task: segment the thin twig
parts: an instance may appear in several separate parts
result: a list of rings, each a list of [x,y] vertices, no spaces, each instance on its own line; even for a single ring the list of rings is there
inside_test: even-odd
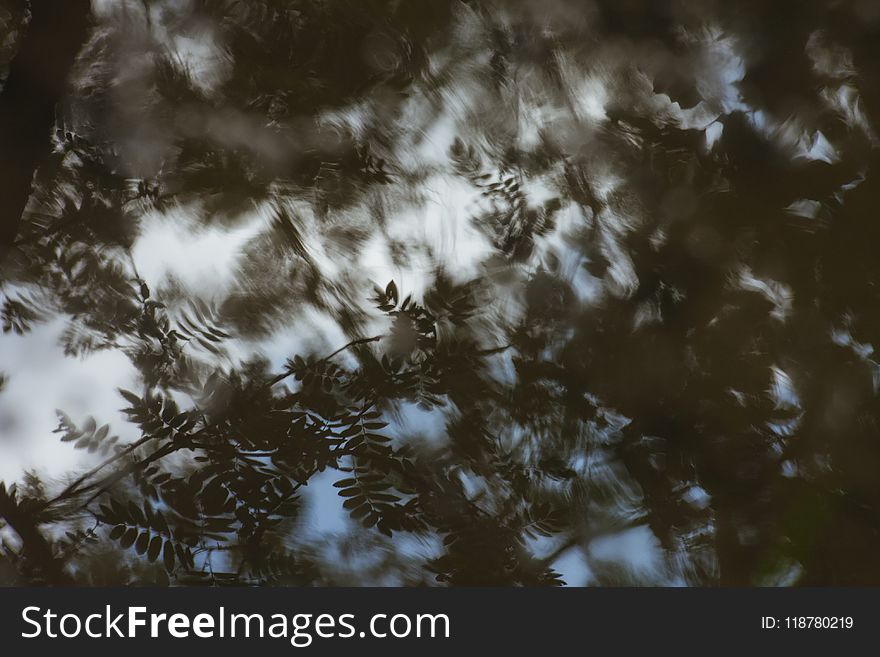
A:
[[[327,356],[317,361],[319,363],[328,361],[340,353],[353,347],[372,342],[376,342],[382,339],[383,335],[373,336],[373,337],[357,339],[350,342],[336,350]],[[264,384],[263,388],[270,388],[283,380],[293,374],[292,369],[288,369],[269,380]]]
[[[109,478],[109,482],[105,484],[94,484],[82,489],[80,492],[84,492],[100,486],[100,489],[89,498],[80,508],[85,508],[98,497],[109,490],[114,485],[119,481],[135,471],[156,461],[174,452],[189,446],[188,442],[170,443],[157,450],[147,457],[141,460],[131,464],[115,475]]]
[[[511,343],[506,345],[489,349],[481,350],[477,352],[479,355],[484,356],[495,355],[493,354],[501,353],[509,349],[514,346]]]
[[[81,491],[75,490],[85,481],[96,474],[109,465],[129,454],[136,449],[155,437],[151,435],[147,435],[129,445],[123,450],[108,458],[84,474],[73,482],[55,497],[45,503],[44,508],[70,497]]]

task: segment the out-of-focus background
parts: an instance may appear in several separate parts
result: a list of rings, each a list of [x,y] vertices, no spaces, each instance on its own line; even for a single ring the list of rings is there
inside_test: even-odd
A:
[[[880,337],[877,125],[880,118],[880,4],[867,0],[830,2],[466,1],[97,0],[81,4],[86,27],[65,65],[65,81],[31,169],[8,156],[5,165],[27,169],[24,210],[0,217],[10,238],[0,249],[0,480],[46,503],[109,453],[81,436],[117,437],[115,451],[154,430],[134,422],[119,389],[173,400],[177,411],[201,411],[199,391],[212,374],[252,382],[284,371],[296,354],[348,371],[326,384],[337,401],[387,356],[385,386],[369,384],[392,446],[444,484],[422,488],[394,483],[423,526],[385,532],[363,527],[338,494],[344,458],[312,472],[272,539],[309,564],[307,581],[334,584],[535,583],[517,569],[546,572],[570,585],[863,584],[880,582],[880,410],[874,345]],[[58,5],[1,0],[0,72],[14,71],[37,15]],[[79,565],[66,566],[88,583],[142,577],[134,550],[89,579],[90,561],[109,539],[100,521]],[[445,487],[497,526],[478,540],[428,505]],[[41,517],[47,537],[92,525],[88,502],[68,518]],[[202,546],[194,570],[237,570],[233,556]],[[191,472],[198,450],[168,456],[167,472]],[[20,536],[0,527],[9,559],[24,552]],[[275,386],[276,397],[301,394],[302,380],[289,378]],[[0,96],[41,94],[36,73],[34,88],[3,87]],[[21,121],[11,100],[3,121]],[[278,427],[260,424],[260,441]]]

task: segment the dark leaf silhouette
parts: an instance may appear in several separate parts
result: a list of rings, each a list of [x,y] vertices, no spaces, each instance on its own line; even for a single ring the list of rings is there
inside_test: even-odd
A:
[[[0,519],[13,540],[0,544],[18,584],[290,585],[377,584],[474,586],[876,584],[880,579],[878,308],[880,53],[876,17],[859,2],[676,4],[518,0],[510,3],[265,1],[126,4],[124,12],[76,0],[33,0],[30,13],[1,6],[0,173],[0,431],[40,469],[0,485]],[[50,478],[39,475],[48,458],[73,449],[82,468]],[[57,405],[56,443],[47,449],[41,427]]]

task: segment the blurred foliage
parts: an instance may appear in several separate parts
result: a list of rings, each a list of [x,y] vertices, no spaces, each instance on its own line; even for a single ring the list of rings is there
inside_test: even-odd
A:
[[[50,156],[40,164],[14,247],[3,260],[2,331],[21,335],[49,317],[64,317],[63,348],[72,357],[107,348],[125,353],[140,373],[139,390],[118,390],[139,439],[118,441],[110,418],[58,416],[60,440],[94,454],[94,466],[48,494],[36,474],[0,489],[1,554],[16,567],[15,583],[260,585],[264,584],[559,585],[558,559],[572,551],[585,557],[594,584],[850,585],[880,583],[880,463],[877,344],[880,338],[877,127],[880,123],[880,15],[870,2],[687,3],[520,1],[506,3],[192,0],[185,2],[119,2],[104,11],[75,66],[72,91],[59,107]],[[230,293],[211,302],[170,283],[152,290],[137,270],[131,249],[155,216],[181,212],[205,229],[237,230],[257,210],[266,212],[265,229],[245,244]],[[490,251],[471,276],[389,229],[392,214],[415,213],[439,177],[469,192],[468,223]],[[239,359],[235,346],[292,325],[308,309],[329,314],[349,341],[333,352],[320,339],[276,370],[262,357]],[[302,487],[329,472],[352,530],[339,537],[304,535]],[[388,246],[396,266],[431,261],[425,289],[409,290],[403,280],[362,282],[356,259],[374,236]],[[660,555],[659,571],[645,574],[596,556],[595,542],[647,527]],[[171,51],[181,38],[216,43],[213,72],[195,71]],[[416,408],[441,424],[439,439],[401,434],[403,410]],[[454,132],[440,162],[415,157],[435,126],[451,124]]]

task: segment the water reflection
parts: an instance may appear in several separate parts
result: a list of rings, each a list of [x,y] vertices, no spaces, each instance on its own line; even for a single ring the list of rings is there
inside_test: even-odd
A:
[[[865,584],[877,582],[877,416],[875,199],[879,15],[862,2],[701,5],[569,1],[350,3],[101,0],[91,3],[91,34],[74,63],[22,215],[3,209],[16,237],[2,248],[0,477],[17,495],[0,492],[7,582],[294,584],[670,585]],[[8,1],[0,12],[5,34],[0,66],[26,51],[27,27]]]

